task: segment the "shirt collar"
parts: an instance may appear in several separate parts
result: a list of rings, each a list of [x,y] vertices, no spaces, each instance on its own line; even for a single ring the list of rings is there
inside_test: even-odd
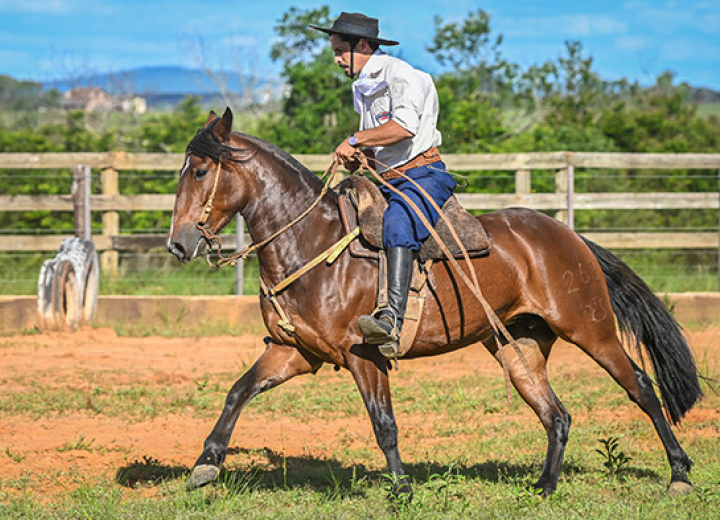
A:
[[[358,75],[358,79],[375,76],[380,72],[385,64],[388,54],[378,48],[368,60],[363,68]]]

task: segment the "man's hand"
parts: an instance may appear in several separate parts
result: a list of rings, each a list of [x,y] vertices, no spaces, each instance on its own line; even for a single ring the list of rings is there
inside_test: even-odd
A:
[[[335,160],[336,160],[350,171],[357,170],[359,163],[355,156],[362,152],[349,144],[349,136],[337,147],[334,153]],[[355,165],[353,169],[350,168],[353,164]]]
[[[358,142],[358,146],[367,147],[388,146],[413,137],[415,135],[404,128],[395,121],[391,120],[376,128],[359,131],[354,134]],[[336,149],[334,155],[335,159],[349,170],[352,171],[351,166],[354,160],[353,158],[356,154],[361,153],[359,149],[350,145],[348,136]]]

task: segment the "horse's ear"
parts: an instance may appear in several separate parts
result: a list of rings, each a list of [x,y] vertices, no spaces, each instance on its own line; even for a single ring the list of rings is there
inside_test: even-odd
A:
[[[231,134],[232,130],[233,114],[229,106],[225,111],[222,117],[214,127],[213,132],[220,137],[223,142],[229,141]]]
[[[203,126],[203,128],[204,128],[208,127],[210,123],[211,123],[216,119],[218,118],[217,114],[212,110],[211,110],[206,121]]]

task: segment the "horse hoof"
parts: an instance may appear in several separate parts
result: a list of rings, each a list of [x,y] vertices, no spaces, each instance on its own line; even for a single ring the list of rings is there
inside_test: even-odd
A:
[[[693,488],[691,484],[681,481],[676,481],[670,483],[668,490],[668,494],[671,496],[680,496],[689,494],[693,492]]]
[[[195,489],[206,485],[216,480],[220,473],[220,468],[212,465],[200,465],[195,467],[194,467],[191,475],[186,487],[189,490]]]

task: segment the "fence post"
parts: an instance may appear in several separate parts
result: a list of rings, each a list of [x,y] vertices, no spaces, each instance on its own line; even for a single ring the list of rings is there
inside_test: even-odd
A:
[[[516,195],[525,195],[531,193],[531,171],[526,169],[520,169],[515,172],[515,191]]]
[[[235,294],[239,296],[244,295],[244,262],[242,259],[238,259],[236,266],[236,281]],[[241,251],[244,247],[244,220],[239,213],[236,216],[236,251]]]
[[[75,228],[75,237],[81,238],[85,240],[91,240],[90,194],[91,182],[91,170],[89,165],[78,165],[73,168],[73,181],[71,190],[74,208]]]
[[[718,211],[718,237],[719,241],[718,256],[718,291],[720,291],[720,167],[717,171],[718,179],[718,194],[719,198],[718,203],[719,208]]]
[[[574,229],[574,167],[572,157],[572,152],[565,152],[566,164],[565,168],[557,170],[555,179],[556,189],[556,194],[565,194],[565,205],[566,209],[557,211],[555,217],[558,220],[565,223],[572,229]]]
[[[568,168],[564,168],[556,171],[555,179],[556,193],[558,194],[565,195],[567,201],[568,187]],[[555,214],[555,218],[563,223],[568,224],[568,210],[558,210]]]
[[[102,187],[102,194],[106,196],[115,196],[119,194],[119,183],[117,170],[110,167],[103,170],[101,175]],[[113,277],[117,276],[118,272],[119,256],[119,251],[108,249],[101,254],[101,267],[103,272]],[[104,212],[102,218],[102,235],[105,237],[111,237],[119,234],[119,214],[116,212]]]
[[[566,152],[567,172],[567,225],[574,230],[574,197],[575,193],[574,178],[574,168],[572,152]]]

